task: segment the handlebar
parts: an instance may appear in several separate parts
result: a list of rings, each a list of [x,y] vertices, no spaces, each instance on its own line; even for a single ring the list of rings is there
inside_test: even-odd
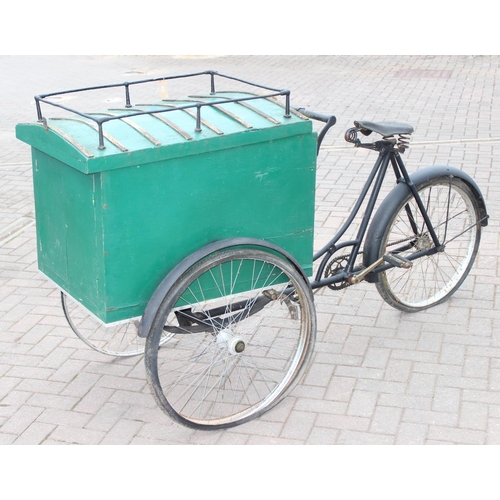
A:
[[[329,115],[323,115],[319,113],[301,108],[294,108],[294,109],[302,114],[307,117],[312,119],[326,123],[333,119],[333,123],[329,126],[332,126],[336,121],[336,117],[332,115],[328,116]]]
[[[333,115],[328,116],[304,109],[305,108],[292,108],[294,109],[303,115],[311,119],[317,120],[325,123],[325,125],[318,135],[317,144],[317,152],[318,154],[324,137],[329,129],[336,123],[336,117]]]

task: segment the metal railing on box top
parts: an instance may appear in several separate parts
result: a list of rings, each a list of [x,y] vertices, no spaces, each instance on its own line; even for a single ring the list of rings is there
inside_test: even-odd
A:
[[[290,104],[290,90],[277,89],[216,72],[211,70],[201,72],[171,76],[160,77],[116,84],[110,84],[56,92],[38,95],[34,97],[36,104],[38,121],[44,123],[45,119],[42,113],[41,103],[50,105],[78,115],[92,121],[97,125],[99,138],[98,149],[105,149],[104,140],[103,124],[112,120],[117,120],[142,115],[150,115],[196,108],[196,132],[201,131],[202,120],[201,111],[203,107],[234,102],[240,102],[281,96],[285,97],[284,118],[290,118],[291,109]],[[130,87],[147,83],[201,76],[202,75],[210,75],[210,94],[216,94],[215,78],[218,77],[239,82],[256,88],[263,89],[270,92],[265,94],[217,100],[209,102],[195,102],[191,104],[176,106],[155,110],[135,111],[119,115],[97,116],[74,109],[59,103],[53,102],[46,98],[74,93],[113,88],[123,87],[125,92],[125,108],[131,108]]]

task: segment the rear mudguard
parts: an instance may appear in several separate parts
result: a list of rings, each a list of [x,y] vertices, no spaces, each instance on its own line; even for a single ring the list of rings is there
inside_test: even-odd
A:
[[[264,250],[271,251],[278,254],[284,259],[289,261],[303,277],[305,281],[310,287],[310,283],[303,269],[293,256],[278,246],[263,240],[248,238],[232,238],[214,242],[207,245],[187,257],[171,270],[169,274],[162,281],[153,294],[146,307],[139,326],[138,336],[142,338],[147,337],[157,311],[163,300],[166,294],[177,280],[191,267],[199,261],[209,256],[210,254],[231,248],[241,246],[261,247]]]
[[[408,185],[404,182],[399,182],[384,200],[381,204],[372,220],[366,236],[363,252],[363,264],[366,268],[379,258],[378,251],[384,231],[395,211],[410,192]],[[481,224],[483,226],[487,226],[487,213],[485,201],[479,188],[475,182],[469,175],[455,167],[445,166],[431,166],[418,171],[410,175],[411,182],[418,188],[424,183],[435,177],[457,177],[464,181],[472,191],[479,205]],[[379,274],[375,273],[370,273],[364,280],[373,283],[378,282],[379,278]]]

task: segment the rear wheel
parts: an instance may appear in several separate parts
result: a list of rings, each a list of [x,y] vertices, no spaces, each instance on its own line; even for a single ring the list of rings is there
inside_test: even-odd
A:
[[[168,291],[158,309],[146,342],[146,369],[149,383],[155,398],[162,410],[179,423],[193,428],[216,429],[238,425],[257,417],[277,404],[296,384],[307,366],[315,340],[316,322],[312,293],[304,278],[290,263],[275,255],[261,250],[243,249],[230,249],[213,254],[188,269]],[[159,339],[165,334],[169,339],[159,350]]]
[[[411,268],[407,269],[395,267],[381,274],[376,285],[379,292],[383,299],[392,306],[406,312],[414,312],[429,308],[446,300],[458,289],[469,273],[477,254],[480,239],[479,208],[476,199],[468,186],[459,178],[442,176],[434,178],[418,186],[418,191],[440,242],[443,247],[443,251],[415,259]],[[414,198],[410,194],[397,208],[384,231],[378,252],[379,258],[388,253],[407,258],[418,252],[434,248],[434,244]]]
[[[135,320],[128,320],[117,323],[106,325],[95,317],[80,304],[61,291],[61,299],[63,311],[68,322],[71,328],[78,337],[86,344],[93,349],[103,354],[120,357],[126,357],[140,355],[144,353],[145,347],[145,339],[138,337],[138,331],[139,319]]]

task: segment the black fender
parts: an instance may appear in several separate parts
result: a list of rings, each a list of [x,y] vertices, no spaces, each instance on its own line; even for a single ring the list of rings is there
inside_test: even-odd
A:
[[[377,253],[383,233],[393,214],[399,205],[410,194],[410,189],[404,181],[397,184],[380,205],[370,224],[366,237],[363,250],[363,264],[366,268],[379,258]],[[479,205],[480,217],[482,226],[487,226],[488,222],[488,218],[485,201],[481,192],[475,181],[466,173],[458,168],[447,166],[431,166],[420,170],[410,175],[411,182],[418,188],[419,186],[433,178],[440,177],[457,177],[466,183],[474,195]],[[378,281],[380,275],[372,273],[366,276],[365,280],[373,283]]]
[[[174,267],[167,275],[158,286],[149,301],[142,316],[138,330],[138,336],[142,338],[147,337],[156,314],[167,292],[180,277],[191,267],[201,260],[213,253],[228,249],[233,247],[244,246],[260,247],[275,252],[291,263],[301,275],[311,289],[310,282],[301,266],[293,256],[280,247],[267,241],[251,238],[232,238],[214,242],[205,246],[191,254]]]

